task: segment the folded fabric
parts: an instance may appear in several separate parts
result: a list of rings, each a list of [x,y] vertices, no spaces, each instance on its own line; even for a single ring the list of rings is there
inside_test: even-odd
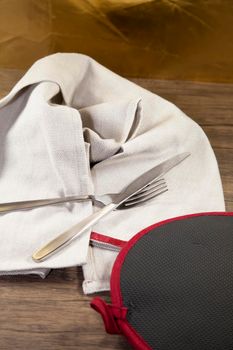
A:
[[[105,235],[127,240],[143,228],[163,219],[188,213],[224,210],[224,202],[222,188],[216,159],[206,136],[200,127],[171,103],[115,74],[88,57],[80,54],[55,54],[37,61],[6,97],[0,101],[0,194],[1,202],[79,194],[97,193],[101,194],[121,191],[130,182],[145,171],[175,154],[187,151],[191,153],[190,157],[166,175],[169,191],[137,208],[115,211],[103,218],[92,230]],[[31,257],[33,251],[92,212],[94,208],[90,202],[83,203],[70,203],[5,214],[0,217],[1,244],[0,249],[0,270],[2,274],[11,273],[37,273],[45,276],[49,269],[53,268],[83,265],[84,279],[83,287],[85,294],[109,289],[109,281],[112,265],[116,257],[116,253],[94,247],[89,247],[90,230],[64,249],[39,264],[34,262]]]

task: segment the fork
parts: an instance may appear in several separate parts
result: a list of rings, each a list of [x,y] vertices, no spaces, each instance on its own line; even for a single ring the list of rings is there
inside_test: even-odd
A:
[[[105,205],[115,198],[118,194],[110,193],[112,194],[99,195],[67,196],[68,197],[59,198],[43,199],[24,201],[13,202],[3,203],[0,204],[0,213],[4,213],[19,210],[23,210],[32,209],[38,207],[46,206],[68,202],[81,202],[85,201],[90,200],[95,204],[100,205]],[[152,182],[147,186],[124,202],[118,209],[126,209],[138,205],[155,197],[167,191],[167,187],[166,182],[164,178],[158,178],[153,182]]]

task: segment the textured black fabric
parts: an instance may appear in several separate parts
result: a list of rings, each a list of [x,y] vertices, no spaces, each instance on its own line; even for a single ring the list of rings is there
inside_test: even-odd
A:
[[[121,269],[121,288],[124,305],[130,308],[127,317],[129,322],[133,327],[154,350],[233,350],[233,216],[198,216],[175,221],[169,223],[154,229],[142,237],[129,252]]]

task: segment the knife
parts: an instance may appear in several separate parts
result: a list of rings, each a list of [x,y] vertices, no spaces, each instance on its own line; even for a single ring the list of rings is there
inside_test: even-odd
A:
[[[33,253],[32,257],[34,261],[39,262],[44,260],[64,247],[69,244],[75,239],[80,236],[83,232],[89,229],[97,222],[103,217],[118,207],[131,197],[142,190],[145,187],[167,172],[188,157],[191,153],[186,152],[172,157],[161,163],[157,165],[137,178],[131,183],[121,192],[114,198],[114,201],[106,205],[100,210],[92,214],[80,221],[80,222],[61,234],[57,237],[49,242],[38,250]]]

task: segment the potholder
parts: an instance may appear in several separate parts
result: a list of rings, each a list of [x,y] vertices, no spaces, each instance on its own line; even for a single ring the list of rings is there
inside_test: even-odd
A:
[[[95,298],[90,305],[102,315],[107,333],[121,333],[125,336],[135,349],[176,350],[233,350],[233,213],[218,212],[196,214],[170,219],[151,226],[135,235],[121,250],[114,264],[111,277],[111,296],[112,304],[106,304],[101,298]]]

